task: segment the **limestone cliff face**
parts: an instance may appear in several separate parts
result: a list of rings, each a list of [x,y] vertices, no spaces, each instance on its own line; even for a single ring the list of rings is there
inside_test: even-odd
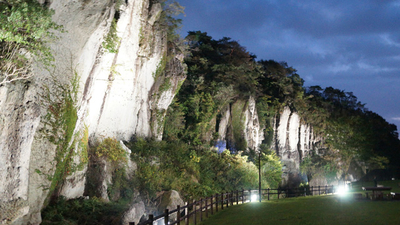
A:
[[[289,107],[285,107],[281,113],[276,115],[274,121],[274,135],[273,142],[271,145],[276,151],[277,155],[281,158],[283,169],[283,180],[284,184],[298,184],[305,179],[301,177],[300,170],[300,164],[303,158],[308,155],[311,150],[319,151],[318,150],[322,139],[314,135],[313,129],[310,125],[302,123],[301,119],[297,113],[291,111]]]
[[[307,177],[300,174],[300,163],[312,150],[318,153],[323,147],[322,138],[314,135],[312,126],[301,122],[301,119],[297,113],[292,111],[289,107],[286,107],[274,117],[273,124],[273,139],[270,145],[281,159],[283,170],[283,185],[298,185],[300,182],[307,181]],[[224,148],[235,149],[243,140],[246,144],[247,148],[258,150],[259,145],[264,141],[264,131],[265,127],[261,127],[259,120],[255,101],[252,96],[246,101],[238,101],[230,105],[222,115],[218,123],[218,128],[219,140],[217,146],[221,151]]]
[[[81,131],[86,128],[91,141],[95,141],[106,137],[113,137],[119,140],[129,140],[133,135],[162,137],[162,123],[165,112],[181,83],[185,78],[185,70],[182,63],[183,57],[174,51],[163,71],[168,69],[169,73],[156,74],[168,52],[166,33],[157,23],[160,18],[162,9],[160,4],[154,4],[149,0],[136,0],[118,1],[123,4],[118,9],[114,0],[52,0],[49,7],[55,10],[54,21],[64,27],[65,32],[59,34],[60,39],[50,44],[55,60],[55,67],[49,71],[36,67],[35,78],[29,81],[0,86],[0,224],[39,224],[41,220],[40,211],[49,194],[47,190],[51,183],[46,176],[55,173],[56,146],[50,142],[44,133],[47,113],[51,109],[40,97],[49,93],[50,99],[58,99],[57,93],[53,92],[47,93],[45,88],[59,85],[62,87],[70,83],[75,73],[79,79],[75,106],[78,118],[75,126],[74,137],[80,138]],[[70,174],[58,193],[70,198],[82,196],[84,190],[86,166]],[[109,32],[113,19],[115,19],[119,41],[116,53],[107,52],[102,46],[105,37]],[[74,160],[78,162],[81,149],[71,141],[71,149],[75,152]],[[167,80],[169,85],[163,85]]]
[[[240,148],[243,146],[247,146],[247,148],[258,149],[258,147],[262,142],[264,138],[264,134],[263,129],[260,124],[257,112],[256,103],[254,97],[250,97],[247,101],[238,101],[232,104],[227,107],[221,118],[218,122],[218,133],[219,135],[218,142],[224,146],[217,146],[222,150],[223,148],[234,149]]]

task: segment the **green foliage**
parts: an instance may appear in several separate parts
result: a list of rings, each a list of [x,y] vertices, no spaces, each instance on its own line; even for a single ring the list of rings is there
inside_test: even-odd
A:
[[[93,149],[94,156],[97,158],[102,158],[106,160],[111,163],[112,175],[112,184],[108,188],[107,192],[110,199],[112,200],[116,200],[120,198],[128,198],[133,194],[131,182],[127,179],[126,174],[126,164],[128,161],[128,155],[126,151],[122,147],[119,142],[114,138],[106,137],[99,145]]]
[[[380,116],[366,109],[351,92],[346,92],[330,87],[323,89],[318,86],[314,86],[307,89],[305,98],[306,106],[301,108],[300,113],[305,120],[312,125],[319,134],[325,136],[325,142],[329,150],[326,155],[331,155],[330,159],[325,158],[335,167],[337,171],[346,171],[346,167],[348,167],[352,158],[372,164],[377,167],[382,167],[386,165],[392,168],[396,168],[396,159],[400,159],[400,144],[396,127],[388,123]],[[337,158],[341,158],[342,164],[337,165]],[[389,163],[386,159],[392,159]]]
[[[247,150],[247,145],[246,141],[244,137],[243,131],[245,128],[244,119],[245,119],[242,113],[246,105],[246,101],[236,101],[232,106],[232,110],[231,114],[232,118],[232,124],[233,140],[230,141],[234,142],[231,144],[234,149],[230,149],[232,150],[237,151],[243,151]]]
[[[129,205],[124,202],[111,202],[107,203],[95,197],[88,199],[79,199],[67,200],[61,196],[54,203],[45,208],[42,212],[42,216],[43,220],[42,224],[47,225],[53,224],[54,225],[68,224],[75,225],[85,224],[89,225],[102,224],[106,225],[112,224],[116,225],[121,223],[122,214],[129,208]]]
[[[29,77],[29,67],[28,63],[31,58],[41,62],[46,66],[50,66],[53,59],[50,48],[46,46],[46,43],[56,38],[54,34],[51,30],[58,30],[62,31],[62,28],[53,22],[51,18],[54,12],[41,5],[35,0],[4,0],[0,2],[0,80],[0,84],[9,82],[20,79],[25,79]]]
[[[167,40],[173,42],[175,42],[179,40],[179,34],[177,34],[177,30],[181,28],[180,27],[182,20],[180,19],[175,18],[175,16],[177,16],[181,14],[184,14],[184,7],[181,6],[178,2],[171,0],[159,0],[159,1],[162,5],[163,9],[159,23],[167,32]]]
[[[185,126],[185,115],[184,110],[182,105],[175,101],[173,101],[169,107],[167,111],[167,114],[165,118],[165,122],[163,134],[163,139],[167,141],[176,141],[180,139],[181,137],[185,135],[184,132],[186,131]]]
[[[188,72],[187,77],[176,97],[176,101],[181,107],[185,115],[184,119],[186,130],[182,137],[184,140],[196,145],[200,145],[210,140],[214,133],[213,128],[215,122],[211,122],[220,112],[236,99],[247,99],[251,94],[256,92],[258,71],[257,66],[254,62],[254,56],[247,52],[245,48],[241,46],[235,41],[225,38],[218,40],[214,40],[206,34],[207,33],[197,32],[189,32],[187,39],[192,54],[184,60],[188,67]]]
[[[41,131],[50,142],[57,146],[55,159],[56,163],[55,171],[53,175],[49,174],[45,174],[51,182],[50,191],[49,193],[57,195],[59,193],[52,193],[59,187],[66,177],[75,170],[72,158],[74,155],[74,144],[72,144],[74,137],[74,131],[77,119],[77,113],[76,102],[79,80],[77,73],[74,73],[69,84],[60,83],[55,76],[52,76],[53,81],[51,87],[47,86],[44,86],[43,94],[41,96],[43,106],[47,108],[47,113],[42,120],[44,125]]]
[[[89,132],[88,127],[89,126],[85,125],[83,130],[80,133],[80,140],[78,144],[80,152],[79,153],[79,157],[80,161],[78,165],[77,166],[77,170],[82,170],[87,164],[89,160],[88,154],[88,150]]]
[[[160,85],[159,89],[159,93],[165,92],[165,91],[169,90],[172,86],[170,79],[171,79],[170,77],[166,77],[164,80],[164,82]]]
[[[105,50],[110,53],[117,53],[119,48],[120,42],[120,38],[118,37],[117,30],[117,20],[114,18],[111,23],[111,25],[109,31],[105,36],[102,45]]]
[[[278,106],[282,105],[301,104],[303,93],[303,88],[302,86],[304,82],[299,76],[294,68],[288,66],[286,62],[281,62],[279,63],[273,60],[261,60],[257,63],[261,66],[262,76],[259,76],[258,82],[260,90],[263,94],[268,96],[274,104]]]
[[[168,57],[164,55],[161,59],[157,67],[155,72],[153,74],[153,78],[156,80],[161,76],[164,74],[166,66],[168,61]]]
[[[122,147],[119,142],[114,138],[106,137],[95,149],[95,153],[97,157],[101,158],[103,157],[109,161],[116,165],[120,163],[126,163],[127,161],[127,153]]]
[[[176,188],[176,190],[181,191],[185,186],[189,186],[193,183],[192,176],[196,177],[198,172],[196,162],[191,160],[190,156],[193,155],[188,145],[179,142],[149,141],[139,138],[135,142],[127,144],[132,151],[132,159],[138,163],[138,170],[137,170],[134,183],[137,184],[139,189],[143,196],[147,196],[148,200],[152,199],[155,195],[156,192]]]
[[[155,141],[138,138],[136,141],[127,144],[132,150],[132,159],[138,163],[138,168],[133,183],[136,184],[142,195],[150,199],[155,197],[156,192],[174,189],[181,193],[186,199],[204,197],[216,193],[235,190],[243,188],[247,189],[257,187],[258,181],[258,170],[256,165],[248,160],[248,157],[240,154],[233,155],[226,151],[221,154],[211,151],[207,148],[194,148],[189,145],[179,141]],[[265,166],[263,170],[266,176],[263,184],[267,187],[275,186],[278,181],[274,180],[276,176],[268,178],[273,172],[268,170],[273,168],[272,164],[270,166]],[[269,160],[268,163],[273,163]],[[279,183],[281,178],[279,176]]]
[[[390,162],[388,158],[387,157],[379,156],[374,156],[370,158],[367,163],[368,165],[368,167],[371,171],[377,169],[385,169],[386,167],[389,163]]]
[[[263,183],[263,188],[276,188],[280,186],[282,177],[282,167],[280,159],[276,154],[274,151],[268,151],[267,153],[263,153],[261,157],[261,164],[262,178],[265,183]]]
[[[312,179],[312,177],[322,177],[327,178],[328,182],[332,182],[336,180],[337,173],[342,169],[341,173],[342,171],[343,173],[343,169],[339,163],[339,161],[334,159],[337,159],[337,155],[331,156],[333,155],[315,155],[304,158],[300,165],[300,171],[303,173],[308,175],[309,179]]]

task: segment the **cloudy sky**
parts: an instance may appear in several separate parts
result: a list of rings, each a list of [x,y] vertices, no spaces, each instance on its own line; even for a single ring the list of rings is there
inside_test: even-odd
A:
[[[329,86],[349,92],[353,92],[359,101],[366,104],[366,108],[379,114],[389,122],[395,124],[400,128],[400,0],[329,0],[325,1],[317,0],[177,0],[185,9],[186,16],[182,17],[183,21],[183,26],[180,33],[184,37],[188,31],[201,31],[206,32],[215,39],[229,37],[237,41],[250,52],[257,55],[257,59],[284,61],[297,70],[299,75],[305,80],[305,86],[319,85],[324,88]]]

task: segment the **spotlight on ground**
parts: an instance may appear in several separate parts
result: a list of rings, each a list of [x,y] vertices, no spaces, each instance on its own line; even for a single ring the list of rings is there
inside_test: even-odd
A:
[[[346,185],[342,185],[344,186],[339,186],[337,190],[337,194],[340,196],[344,196],[346,195],[348,191],[348,186]]]
[[[251,202],[256,202],[258,199],[258,195],[256,194],[252,194],[251,197]]]

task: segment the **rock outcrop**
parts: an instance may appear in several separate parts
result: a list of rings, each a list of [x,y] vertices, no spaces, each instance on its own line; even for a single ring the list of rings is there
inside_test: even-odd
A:
[[[50,107],[40,96],[49,96],[50,101],[57,98],[57,93],[48,93],[47,87],[60,86],[77,88],[74,106],[77,112],[74,134],[69,144],[72,150],[67,152],[77,164],[81,161],[80,156],[85,154],[74,139],[81,139],[81,133],[86,130],[89,139],[93,141],[107,137],[113,137],[119,140],[129,140],[134,135],[162,138],[162,123],[165,112],[185,77],[185,71],[179,51],[169,48],[165,29],[158,23],[162,9],[161,5],[149,0],[140,0],[118,1],[121,5],[116,6],[116,0],[96,0],[88,2],[83,0],[54,0],[48,3],[55,12],[53,20],[64,27],[65,32],[58,34],[59,39],[50,44],[55,61],[53,70],[48,71],[39,66],[34,70],[35,76],[32,80],[0,86],[0,224],[39,224],[41,220],[40,212],[50,194],[48,189],[53,183],[48,180],[56,170],[56,151],[57,147],[44,133],[49,132],[46,120]],[[57,189],[58,194],[64,195],[68,198],[75,198],[83,195],[85,185],[87,165],[73,171],[69,171],[63,186]],[[116,23],[116,52],[110,52],[102,46],[105,38],[112,30],[112,23]],[[167,62],[165,67],[161,68],[163,60]],[[168,73],[158,73],[168,68]],[[74,76],[80,79],[74,81]],[[163,84],[168,81],[168,85]]]
[[[141,200],[140,202],[132,204],[129,209],[125,212],[123,216],[122,223],[124,225],[128,225],[132,222],[136,223],[135,224],[139,223],[139,222],[141,218],[145,212],[145,205]]]
[[[283,181],[284,185],[291,185],[298,184],[305,179],[303,179],[300,172],[300,164],[304,157],[308,155],[310,151],[314,150],[318,151],[318,146],[317,144],[321,142],[320,138],[315,136],[313,133],[313,129],[310,125],[302,123],[301,119],[297,113],[292,111],[289,107],[285,107],[281,113],[275,116],[274,123],[274,138],[271,147],[274,148],[277,154],[281,159],[283,170]]]
[[[167,209],[171,211],[176,209],[178,205],[183,206],[185,205],[184,201],[181,198],[178,192],[174,190],[170,190],[172,191],[164,192],[160,197],[160,203],[158,207],[158,214],[161,214],[165,212],[165,209]],[[177,217],[177,213],[172,213],[169,218],[171,222],[172,222],[176,221]]]
[[[233,150],[245,146],[252,149],[256,150],[262,142],[264,138],[264,134],[263,129],[260,124],[257,112],[256,103],[254,98],[250,97],[247,101],[238,101],[228,106],[225,111],[221,114],[221,118],[217,121],[218,131],[218,144],[222,146],[218,146],[219,149],[225,148]]]

